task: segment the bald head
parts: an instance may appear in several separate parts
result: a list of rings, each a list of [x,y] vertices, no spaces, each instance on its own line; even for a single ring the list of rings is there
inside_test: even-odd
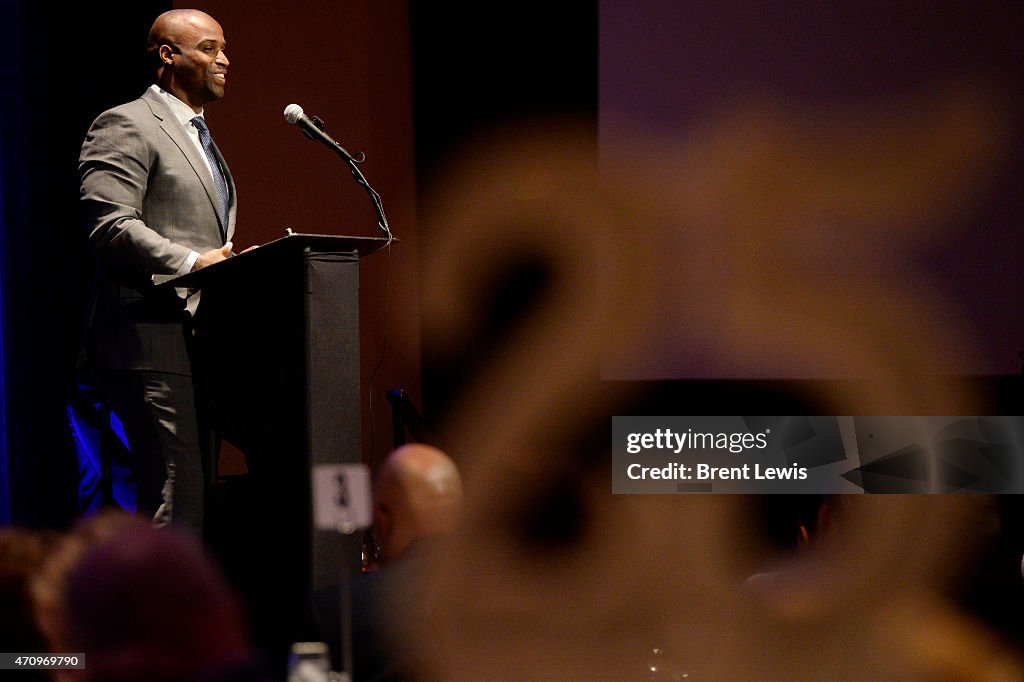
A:
[[[451,532],[455,526],[462,502],[462,487],[460,475],[453,461],[441,450],[424,444],[412,443],[401,447],[392,452],[379,468],[374,487],[375,518],[374,533],[381,548],[381,560],[391,561],[406,551],[411,544],[419,538]]]
[[[223,97],[229,62],[225,53],[226,43],[222,27],[214,18],[204,12],[192,9],[181,9],[167,11],[156,18],[149,32],[148,50],[158,63],[157,84],[191,106],[198,113],[206,103]]]
[[[150,30],[148,40],[148,51],[156,54],[160,45],[167,43],[179,44],[185,41],[191,33],[199,31],[211,22],[219,26],[214,18],[200,10],[190,9],[175,9],[163,13],[156,18]]]

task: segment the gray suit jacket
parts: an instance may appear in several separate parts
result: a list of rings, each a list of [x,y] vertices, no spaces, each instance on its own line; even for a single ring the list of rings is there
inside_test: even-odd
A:
[[[175,274],[192,250],[201,253],[225,244],[213,180],[202,157],[173,113],[156,93],[147,90],[141,98],[104,112],[94,121],[83,144],[79,165],[83,218],[99,262],[99,276],[88,349],[91,364],[98,369],[136,369],[191,374],[184,334],[186,314],[183,300],[171,292],[157,293],[150,284],[151,274]],[[215,153],[224,171],[230,194],[227,240],[234,234],[236,201],[233,179],[218,149]]]

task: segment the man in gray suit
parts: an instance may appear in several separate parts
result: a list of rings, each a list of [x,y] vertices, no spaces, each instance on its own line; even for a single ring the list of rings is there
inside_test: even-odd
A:
[[[79,166],[82,212],[98,262],[98,280],[87,349],[89,365],[101,393],[121,422],[131,454],[138,512],[152,515],[155,525],[179,524],[201,533],[206,475],[213,457],[212,440],[198,425],[189,351],[191,324],[197,298],[153,289],[151,274],[179,275],[219,262],[230,256],[236,213],[235,189],[228,167],[211,139],[203,115],[205,105],[223,97],[229,63],[223,29],[211,16],[196,10],[174,10],[158,16],[149,34],[149,52],[156,62],[157,80],[140,98],[102,113],[92,124],[82,147]]]

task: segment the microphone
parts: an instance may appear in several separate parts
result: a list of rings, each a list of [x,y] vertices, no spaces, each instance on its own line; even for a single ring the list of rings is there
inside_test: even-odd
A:
[[[349,154],[341,145],[324,132],[324,122],[317,117],[307,117],[300,106],[294,103],[288,105],[284,111],[284,118],[289,123],[299,126],[304,135],[312,139],[321,141],[340,156],[348,165],[354,178],[366,191],[373,203],[378,219],[378,225],[385,232],[388,246],[394,239],[383,210],[378,193],[371,187],[358,167],[365,159],[365,155],[360,151],[358,160]]]
[[[284,111],[284,118],[288,123],[296,125],[300,127],[306,136],[322,142],[337,152],[347,161],[354,161],[353,157],[337,142],[317,126],[312,119],[306,116],[301,106],[293,103],[288,105]]]

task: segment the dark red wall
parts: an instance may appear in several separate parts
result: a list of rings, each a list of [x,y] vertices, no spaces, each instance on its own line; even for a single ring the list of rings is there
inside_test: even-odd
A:
[[[351,153],[366,152],[363,174],[380,195],[392,231],[399,240],[390,253],[373,254],[361,262],[361,350],[363,371],[364,459],[379,459],[390,448],[390,408],[384,395],[388,388],[405,388],[417,404],[421,403],[415,209],[415,176],[408,10],[400,0],[345,2],[248,2],[241,0],[221,0],[210,2],[175,2],[175,7],[199,7],[216,18],[224,29],[231,63],[225,99],[208,107],[207,114],[213,134],[230,164],[240,196],[235,250],[279,238],[287,227],[297,232],[362,236],[380,236],[370,200],[341,160],[322,145],[310,141],[283,119],[283,109],[292,102],[327,122],[327,132]]]

